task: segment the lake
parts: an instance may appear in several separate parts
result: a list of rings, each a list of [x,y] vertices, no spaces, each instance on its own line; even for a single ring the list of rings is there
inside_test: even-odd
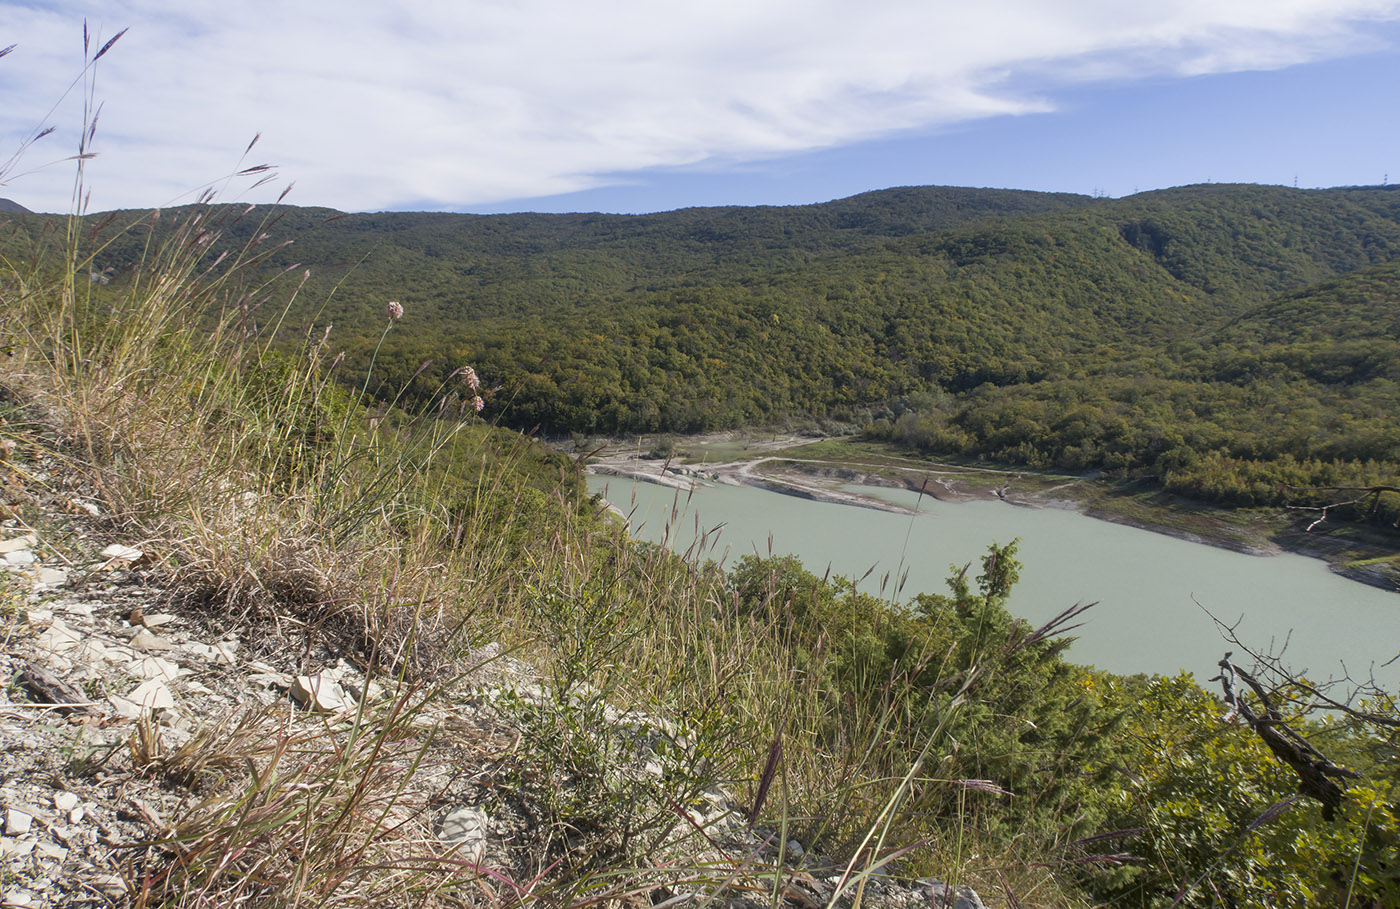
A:
[[[865,507],[819,502],[748,486],[701,486],[691,493],[617,477],[590,476],[587,485],[630,516],[634,536],[659,543],[671,524],[667,545],[682,552],[693,547],[697,530],[708,534],[701,556],[728,564],[745,554],[792,554],[800,557],[809,571],[863,578],[858,589],[873,594],[892,597],[894,577],[907,576],[897,600],[907,601],[920,591],[946,593],[950,566],[977,562],[990,544],[1020,539],[1021,577],[1009,600],[1009,610],[1037,624],[1077,603],[1094,603],[1069,652],[1071,659],[1120,673],[1174,673],[1183,668],[1202,680],[1212,677],[1228,645],[1210,614],[1235,627],[1237,636],[1255,651],[1283,651],[1286,662],[1317,680],[1346,671],[1362,679],[1372,670],[1392,689],[1400,679],[1400,661],[1382,668],[1400,649],[1400,595],[1333,575],[1322,561],[1297,555],[1251,556],[1091,518],[1066,509],[1022,507],[999,501],[940,502],[909,491],[883,488],[858,491],[919,510],[912,516]]]

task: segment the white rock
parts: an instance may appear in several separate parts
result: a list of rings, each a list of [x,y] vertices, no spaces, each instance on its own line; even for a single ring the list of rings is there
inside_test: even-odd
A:
[[[148,629],[154,629],[171,623],[176,620],[176,616],[169,614],[143,614],[141,621]]]
[[[145,555],[142,550],[120,544],[112,544],[102,550],[101,557],[113,561],[118,560],[132,562],[140,561]]]
[[[18,840],[5,836],[0,838],[0,856],[15,857],[21,857],[29,855],[33,851],[35,840]]]
[[[291,687],[291,694],[294,699],[311,709],[321,712],[337,712],[354,708],[354,704],[339,683],[323,675],[316,676],[296,676]]]
[[[169,709],[175,706],[174,697],[165,683],[158,679],[149,679],[126,694],[126,699],[142,707],[150,709]]]
[[[148,656],[132,661],[126,668],[136,677],[146,679],[158,679],[168,682],[174,681],[181,673],[181,669],[177,664],[159,657]]]
[[[59,619],[54,619],[49,628],[39,635],[35,643],[41,649],[56,652],[68,651],[75,648],[83,641],[83,636],[75,630],[71,629]]]
[[[134,649],[149,652],[161,652],[173,649],[173,643],[166,638],[160,637],[143,630],[132,637],[129,643]]]
[[[30,550],[16,550],[4,554],[3,557],[4,562],[13,567],[25,567],[33,564],[37,561],[35,556]]]
[[[68,817],[69,823],[75,825],[81,823],[85,815],[85,810],[82,806],[78,806],[68,812]]]
[[[45,566],[38,568],[37,581],[40,586],[51,588],[60,587],[67,583],[69,572],[65,569],[58,569]]]
[[[220,642],[212,646],[215,652],[214,659],[218,662],[227,665],[233,665],[235,661],[238,645],[238,641],[230,641],[228,642]]]
[[[444,818],[438,837],[443,843],[458,846],[457,855],[461,858],[473,863],[480,862],[484,855],[487,842],[488,818],[484,811],[478,808],[460,808],[451,812]]]
[[[30,550],[37,542],[37,536],[32,533],[6,540],[0,540],[0,554],[8,554],[20,551]]]
[[[143,714],[143,707],[125,698],[113,695],[106,698],[117,718],[130,719],[137,719]]]
[[[12,836],[18,836],[28,833],[33,823],[33,817],[28,813],[16,808],[10,808],[6,810],[5,821],[5,834]]]
[[[12,888],[3,893],[3,904],[6,908],[13,907],[17,909],[38,905],[36,895],[21,888]]]
[[[64,812],[70,811],[77,806],[80,800],[75,793],[67,791],[60,791],[55,794],[53,799],[55,806],[59,811]]]

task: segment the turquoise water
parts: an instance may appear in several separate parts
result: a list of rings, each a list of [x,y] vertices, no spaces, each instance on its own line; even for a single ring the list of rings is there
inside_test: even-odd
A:
[[[914,517],[857,506],[818,502],[745,486],[703,486],[690,493],[614,477],[589,477],[589,486],[630,516],[634,535],[703,557],[730,564],[743,554],[795,554],[810,571],[860,578],[859,590],[906,601],[919,591],[945,592],[950,569],[980,559],[989,544],[1020,539],[1021,578],[1008,607],[1031,622],[1043,622],[1071,605],[1094,602],[1069,652],[1072,659],[1121,673],[1193,671],[1199,680],[1213,676],[1224,650],[1240,648],[1226,642],[1211,614],[1230,626],[1252,650],[1282,652],[1287,662],[1318,680],[1346,671],[1362,679],[1372,670],[1392,688],[1400,679],[1400,662],[1382,668],[1400,649],[1400,595],[1334,576],[1322,561],[1296,555],[1250,556],[1091,518],[1067,510],[1021,507],[998,501],[944,503],[893,488],[860,490],[919,510]]]

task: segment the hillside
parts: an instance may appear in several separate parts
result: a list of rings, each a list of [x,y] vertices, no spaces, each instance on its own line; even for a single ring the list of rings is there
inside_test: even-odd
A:
[[[1220,664],[1229,706],[1187,678],[1121,677],[1066,661],[1064,636],[1084,611],[1076,606],[1039,629],[1015,618],[1017,543],[997,544],[934,590],[895,604],[785,558],[745,557],[727,570],[636,543],[585,496],[578,463],[491,422],[520,408],[583,419],[587,389],[632,388],[605,419],[632,420],[634,403],[656,402],[656,419],[701,419],[720,394],[715,420],[777,413],[752,383],[806,416],[853,407],[903,409],[886,431],[930,429],[928,443],[1021,458],[1133,459],[1209,480],[1215,444],[1276,444],[1295,406],[1267,410],[1265,391],[1318,395],[1319,420],[1352,408],[1323,439],[1347,447],[1388,432],[1394,361],[1366,333],[1394,318],[1395,263],[1364,264],[1391,247],[1382,205],[1360,190],[1335,205],[1279,205],[1284,226],[1323,220],[1331,240],[1303,243],[1273,231],[1225,240],[1213,205],[1145,212],[1142,200],[987,215],[919,233],[898,206],[878,234],[812,229],[805,251],[734,248],[690,273],[655,265],[656,290],[629,284],[625,268],[599,271],[601,291],[517,317],[433,322],[457,298],[400,287],[406,315],[343,290],[318,299],[276,242],[285,222],[325,222],[324,213],[290,210],[277,225],[240,206],[94,220],[79,249],[33,254],[55,222],[15,215],[4,229],[0,379],[0,588],[7,673],[0,764],[5,773],[4,900],[12,905],[562,907],[605,905],[927,906],[951,889],[968,905],[1041,906],[1210,906],[1393,901],[1399,828],[1394,699],[1384,690],[1295,679],[1275,660]],[[556,252],[509,256],[521,233],[491,240],[522,299],[546,293],[534,280],[571,255],[583,274],[605,257],[562,243]],[[450,355],[445,381],[399,397],[392,389],[424,350]],[[744,212],[686,212],[641,224],[658,250],[682,250],[665,233],[687,218],[713,226]],[[375,247],[355,277],[396,258],[449,265],[418,242]],[[1206,288],[1190,265],[1224,248],[1234,269]],[[1241,211],[1282,192],[1223,188]],[[361,339],[360,368],[336,355],[347,335]],[[1323,721],[1307,715],[1327,692],[1342,699]],[[523,218],[538,233],[558,222]]]
[[[1322,315],[1340,277],[1365,274],[1375,308],[1394,298],[1391,263],[1400,258],[1400,193],[1394,186],[1304,190],[1252,185],[1201,185],[1111,199],[1014,191],[905,186],[811,206],[689,209],[653,215],[459,215],[250,208],[203,226],[230,250],[266,234],[244,279],[262,287],[238,302],[246,322],[276,321],[284,345],[335,326],[331,339],[352,375],[377,365],[371,392],[386,402],[428,402],[460,363],[471,360],[488,385],[485,413],[502,424],[549,434],[688,432],[773,423],[858,428],[935,452],[1041,466],[1129,471],[1218,502],[1259,502],[1270,483],[1392,479],[1400,456],[1400,436],[1383,414],[1400,410],[1392,377],[1399,341],[1353,307],[1345,320]],[[141,212],[94,216],[93,272],[119,286],[132,278],[145,246]],[[39,242],[45,218],[11,218],[9,246]],[[381,343],[379,314],[389,298],[403,301],[407,315]],[[303,282],[288,313],[259,310],[261,301],[290,288]],[[1230,492],[1219,471],[1250,473],[1248,495]],[[1310,339],[1297,336],[1299,308],[1314,311]],[[156,237],[171,229],[176,211],[153,221]],[[1281,459],[1316,463],[1298,472]]]

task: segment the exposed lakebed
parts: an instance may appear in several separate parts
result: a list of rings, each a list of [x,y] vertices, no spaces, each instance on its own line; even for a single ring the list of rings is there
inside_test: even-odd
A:
[[[944,592],[951,565],[975,564],[990,543],[1020,539],[1021,579],[1008,605],[1031,622],[1042,622],[1076,603],[1098,603],[1083,618],[1070,657],[1120,673],[1192,671],[1200,680],[1210,676],[1225,649],[1239,649],[1226,641],[1211,614],[1230,625],[1251,650],[1278,652],[1286,642],[1285,660],[1319,680],[1348,670],[1355,679],[1372,672],[1391,686],[1400,680],[1400,664],[1381,667],[1400,650],[1400,594],[1353,582],[1330,572],[1323,561],[1294,554],[1252,555],[1096,519],[1067,508],[1027,507],[996,499],[942,501],[904,489],[845,486],[832,501],[781,493],[755,485],[690,481],[671,474],[671,487],[624,476],[590,476],[588,485],[628,515],[635,535],[685,552],[703,534],[703,551],[694,554],[730,563],[746,554],[797,554],[810,571],[859,578],[862,591],[906,601],[919,591]],[[875,499],[893,504],[897,511],[865,506]]]

